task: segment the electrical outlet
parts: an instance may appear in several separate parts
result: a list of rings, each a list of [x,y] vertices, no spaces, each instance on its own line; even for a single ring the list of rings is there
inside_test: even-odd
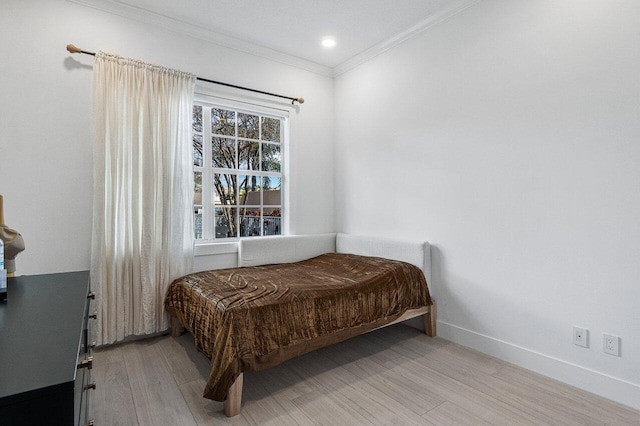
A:
[[[573,328],[573,341],[575,345],[581,346],[587,348],[588,348],[588,329],[575,326]]]
[[[616,356],[620,356],[620,337],[604,333],[603,336],[603,352]]]

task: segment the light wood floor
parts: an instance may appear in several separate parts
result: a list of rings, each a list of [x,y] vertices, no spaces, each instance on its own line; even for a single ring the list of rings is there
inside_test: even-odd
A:
[[[631,409],[474,351],[437,338],[432,339],[412,328],[401,324],[382,329],[306,355],[265,371],[245,374],[242,414],[228,419],[222,412],[222,404],[201,397],[209,369],[209,360],[194,348],[192,337],[186,333],[177,339],[165,336],[103,348],[95,352],[93,373],[97,386],[89,402],[97,425],[194,425],[198,424],[343,425],[377,424],[440,425],[464,424],[475,425],[640,425],[640,412]]]

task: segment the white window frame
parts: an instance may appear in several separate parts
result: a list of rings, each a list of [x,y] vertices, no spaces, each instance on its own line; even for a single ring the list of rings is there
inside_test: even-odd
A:
[[[238,175],[267,176],[280,177],[281,198],[280,202],[281,216],[280,235],[287,235],[289,222],[289,138],[290,132],[289,111],[256,104],[222,98],[200,93],[196,93],[194,97],[194,105],[200,105],[210,108],[218,108],[230,110],[240,113],[255,114],[281,120],[280,141],[281,172],[267,172],[252,170],[230,169],[215,168],[211,166],[212,154],[211,138],[213,135],[211,131],[211,110],[203,108],[202,120],[203,124],[203,167],[193,165],[193,172],[202,172],[202,206],[203,210],[202,227],[202,239],[194,239],[197,254],[212,254],[227,253],[237,251],[237,241],[241,238],[261,238],[262,236],[227,238],[215,238],[214,221],[215,214],[214,196],[215,190],[213,186],[214,174],[222,172],[232,172]],[[254,208],[267,209],[271,207],[263,204],[263,191],[260,191],[260,206],[243,206],[239,204],[236,212],[237,218],[241,208]],[[251,140],[237,136],[237,131],[236,136],[232,137],[236,142],[237,149],[238,139]],[[236,148],[236,162],[239,152]],[[263,150],[260,150],[260,163]],[[261,235],[263,225],[261,220]],[[238,124],[236,119],[236,130]]]

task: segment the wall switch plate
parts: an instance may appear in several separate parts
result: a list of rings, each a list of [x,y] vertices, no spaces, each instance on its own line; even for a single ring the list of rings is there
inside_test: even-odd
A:
[[[603,352],[616,356],[620,356],[620,337],[604,333],[603,336]]]
[[[574,326],[573,329],[573,341],[575,345],[581,346],[587,348],[588,348],[588,330],[585,328]]]

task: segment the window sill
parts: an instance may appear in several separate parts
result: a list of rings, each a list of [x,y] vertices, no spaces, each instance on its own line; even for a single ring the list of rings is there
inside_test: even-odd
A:
[[[194,256],[203,256],[225,254],[238,253],[238,241],[233,242],[204,242],[196,243],[194,247]]]

